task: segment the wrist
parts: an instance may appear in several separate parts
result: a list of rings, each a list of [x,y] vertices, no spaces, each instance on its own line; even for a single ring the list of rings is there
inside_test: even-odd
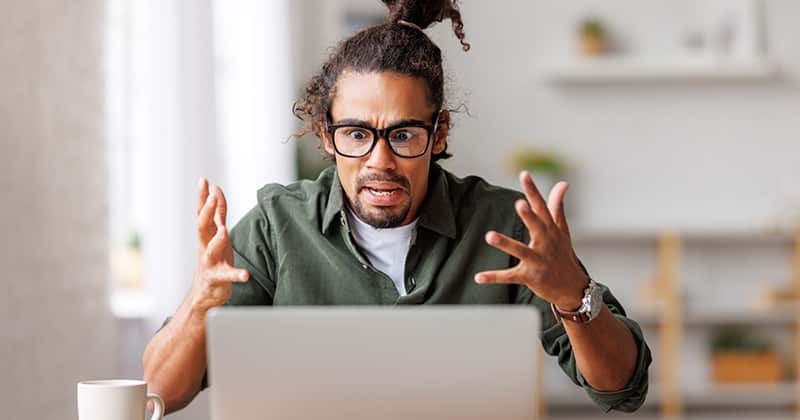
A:
[[[559,310],[571,312],[577,311],[581,308],[582,304],[581,299],[563,299],[551,303],[556,306]]]
[[[584,324],[590,322],[598,316],[601,310],[604,305],[602,295],[603,289],[590,279],[584,291],[584,295],[581,301],[580,307],[576,310],[565,310],[557,306],[556,303],[551,303],[551,308],[557,322],[560,323],[562,319],[568,320],[580,324]]]
[[[571,290],[565,292],[551,303],[559,309],[571,312],[577,311],[581,308],[586,289],[589,284],[589,279],[584,276],[581,280],[573,283],[579,285]]]
[[[195,331],[204,334],[205,330],[205,320],[208,310],[209,309],[197,303],[192,299],[190,298],[179,310],[175,315],[175,322],[183,328],[189,331]]]

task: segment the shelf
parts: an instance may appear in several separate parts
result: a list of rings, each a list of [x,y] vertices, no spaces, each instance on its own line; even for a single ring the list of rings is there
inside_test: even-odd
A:
[[[658,57],[611,57],[562,59],[554,62],[545,69],[545,79],[557,83],[657,82],[662,81],[668,82],[735,81],[766,81],[778,75],[778,65],[766,59],[757,57],[743,59],[730,57],[692,56]]]
[[[684,403],[688,406],[718,407],[723,406],[729,408],[739,407],[746,408],[755,407],[784,406],[788,407],[795,403],[795,383],[784,383],[782,384],[757,384],[735,385],[713,385],[706,388],[690,389],[684,389]]]
[[[655,244],[664,234],[673,232],[679,235],[683,242],[690,243],[727,244],[725,243],[742,244],[789,245],[795,238],[795,233],[787,231],[738,230],[667,230],[661,231],[638,229],[616,229],[612,230],[577,228],[571,229],[573,242],[590,244],[595,243],[650,243]]]
[[[679,420],[797,420],[797,417],[788,412],[782,410],[777,413],[772,412],[766,413],[762,411],[754,412],[747,410],[737,410],[733,411],[725,410],[711,413],[705,412],[683,414]],[[634,418],[638,420],[664,420],[664,417],[651,413],[639,411],[634,415],[626,413],[598,413],[597,409],[593,407],[588,410],[581,410],[576,413],[569,413],[565,414],[561,412],[550,414],[547,419],[556,420],[591,420],[630,419]]]
[[[684,326],[693,327],[735,325],[764,326],[787,326],[793,324],[796,320],[794,308],[787,308],[783,310],[772,310],[722,309],[712,309],[700,311],[688,311],[682,315]],[[628,315],[643,327],[657,326],[661,322],[657,314],[649,312],[638,312],[634,311]]]
[[[792,406],[795,400],[795,384],[791,382],[778,384],[711,385],[704,387],[683,388],[683,402],[687,408],[764,408],[771,407],[780,408]],[[574,408],[589,407],[594,405],[588,397],[578,395],[574,392],[555,391],[551,393],[545,393],[548,408]],[[662,401],[660,389],[657,385],[651,385],[644,407],[658,406]]]

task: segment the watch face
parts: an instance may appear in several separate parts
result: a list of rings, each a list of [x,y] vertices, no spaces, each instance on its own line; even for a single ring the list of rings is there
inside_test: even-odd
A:
[[[599,314],[604,304],[602,296],[604,290],[597,283],[590,279],[590,282],[586,289],[585,289],[581,307],[575,312],[562,311],[551,303],[551,308],[556,319],[559,320],[563,319],[578,323],[587,323],[596,318]]]
[[[603,289],[600,287],[592,280],[590,283],[591,308],[590,311],[592,320],[593,319],[598,316],[601,309],[604,304],[602,297]]]

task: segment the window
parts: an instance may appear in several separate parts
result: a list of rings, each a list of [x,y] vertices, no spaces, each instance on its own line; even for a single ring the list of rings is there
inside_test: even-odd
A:
[[[197,179],[204,176],[222,187],[228,200],[230,226],[255,204],[255,191],[268,182],[287,183],[296,179],[293,143],[285,141],[295,128],[291,109],[293,81],[290,76],[289,0],[185,3],[177,2],[109,0],[107,18],[107,103],[109,155],[110,239],[113,269],[111,300],[112,311],[119,317],[159,317],[176,309],[193,279],[197,247],[194,234]]]

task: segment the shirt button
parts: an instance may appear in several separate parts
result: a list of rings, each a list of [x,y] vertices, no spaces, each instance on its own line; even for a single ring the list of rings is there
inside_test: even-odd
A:
[[[368,266],[366,264],[362,264],[362,268],[366,270],[367,268],[368,270]]]

